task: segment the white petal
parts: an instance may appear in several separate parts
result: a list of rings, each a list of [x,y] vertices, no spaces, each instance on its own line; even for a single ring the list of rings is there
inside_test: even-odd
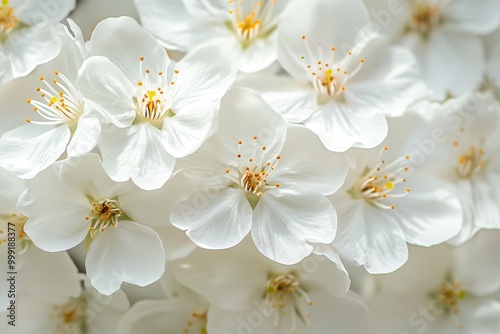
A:
[[[0,192],[0,211],[2,214],[9,213],[14,213],[18,199],[22,193],[26,189],[25,182],[11,173],[0,167],[0,189],[2,189],[2,192]]]
[[[468,291],[476,296],[486,296],[494,293],[500,290],[500,281],[495,278],[500,277],[500,261],[499,257],[490,255],[495,254],[500,238],[500,231],[483,231],[470,241],[453,250],[454,254],[455,264],[454,268],[456,277],[466,289]]]
[[[27,75],[35,69],[37,65],[45,63],[55,58],[59,53],[61,49],[62,43],[60,39],[57,35],[55,26],[39,26],[41,25],[28,28],[23,32],[24,29],[9,36],[3,45],[2,50],[11,60],[12,71],[14,78],[23,77]],[[34,17],[40,17],[38,12]]]
[[[175,274],[179,281],[191,289],[201,294],[212,304],[227,310],[244,309],[250,307],[255,300],[260,298],[265,290],[268,277],[268,264],[263,263],[259,257],[254,255],[260,255],[254,248],[249,252],[245,252],[248,248],[238,245],[236,248],[218,252],[201,250],[194,253],[180,265],[176,266],[175,270]],[[253,269],[250,273],[248,269],[251,264]]]
[[[319,286],[323,286],[332,296],[339,297],[345,296],[350,288],[351,282],[349,274],[344,266],[337,250],[330,244],[328,245],[318,244],[314,246],[313,255],[303,260],[299,265],[300,267],[305,269],[301,273],[302,279],[306,279],[314,285]]]
[[[273,62],[277,60],[277,33],[273,32],[270,36],[268,36],[254,40],[242,53],[238,58],[240,59],[240,68],[242,72],[253,73],[264,70],[270,66]]]
[[[192,314],[204,306],[197,300],[190,300],[186,298],[174,298],[169,300],[143,300],[133,305],[121,319],[118,324],[118,333],[125,334],[136,334],[145,331],[149,334],[164,334],[165,332],[178,333],[182,333],[186,328],[189,321],[193,321]],[[194,322],[188,329],[194,333],[203,333],[202,328],[205,322],[202,320]]]
[[[417,36],[414,37],[416,43],[412,46],[412,50],[416,51],[419,56],[419,60],[425,82],[433,91],[433,96],[437,98],[442,99],[448,92],[456,96],[473,90],[480,82],[485,65],[484,52],[480,39],[476,36],[466,35],[449,31],[435,30],[429,37],[428,41],[423,41]]]
[[[222,27],[213,24],[209,16],[206,21],[193,16],[187,11],[183,1],[143,0],[140,1],[136,0],[137,5],[136,7],[139,13],[142,24],[156,36],[157,36],[166,48],[181,51],[187,51],[205,40],[217,35],[227,30],[226,34],[229,35],[230,31],[226,27]]]
[[[312,252],[313,248],[310,243],[331,243],[335,237],[337,220],[335,211],[330,203],[323,195],[312,193],[295,194],[284,191],[270,190],[261,197],[255,209],[252,230],[252,237],[259,251],[272,260],[287,265],[298,263]]]
[[[394,216],[397,220],[406,237],[406,242],[421,246],[432,246],[448,240],[455,236],[459,231],[462,225],[462,216],[461,207],[456,192],[456,188],[450,184],[428,175],[420,175],[418,172],[408,177],[407,185],[411,190],[405,197],[392,199],[395,206]]]
[[[85,218],[89,215],[90,205],[85,196],[69,189],[57,178],[56,171],[52,169],[42,172],[28,190],[23,193],[19,199],[17,209],[23,214],[30,218],[24,227],[26,233],[37,246],[45,251],[54,252],[70,249],[83,241],[88,232],[90,221]],[[46,189],[51,189],[51,192],[47,192]]]
[[[69,143],[67,148],[68,156],[72,156],[81,155],[89,152],[94,149],[98,142],[100,137],[101,131],[101,126],[99,120],[96,118],[85,118],[83,115],[78,121],[78,125]]]
[[[238,62],[236,57],[234,57],[232,51],[226,48],[218,46],[206,46],[192,51],[174,67],[180,72],[175,80],[175,94],[172,107],[174,112],[180,111],[187,105],[194,103],[203,103],[218,102],[229,88],[231,84],[235,81],[238,69]]]
[[[132,84],[142,80],[144,73],[139,73],[140,57],[144,57],[143,66],[144,69],[149,68],[155,73],[166,70],[170,61],[164,49],[154,37],[137,23],[133,18],[124,16],[117,18],[109,18],[102,21],[97,25],[92,34],[90,44],[90,56],[103,56],[107,58],[121,70]]]
[[[339,250],[343,258],[354,261],[358,265],[364,265],[367,271],[372,274],[387,273],[394,271],[402,266],[408,260],[408,251],[404,234],[390,211],[382,209],[376,208],[362,200],[354,200],[346,193],[337,193],[332,197],[332,201],[338,212],[339,222],[337,236],[334,242],[334,246]]]
[[[384,116],[371,108],[361,107],[355,107],[348,104],[333,102],[318,107],[311,117],[304,121],[305,125],[319,136],[326,148],[335,152],[343,152],[352,147],[367,148],[372,148],[380,144],[387,135],[387,123]]]
[[[68,127],[63,125],[54,127],[32,124],[26,124],[4,134],[0,139],[0,154],[2,158],[1,166],[15,174],[23,178],[32,178],[38,173],[46,168],[56,161],[65,151],[70,138],[70,131]]]
[[[109,295],[118,290],[123,282],[141,286],[146,286],[158,280],[165,270],[165,262],[164,253],[161,241],[157,233],[150,228],[130,221],[120,221],[117,228],[110,227],[98,234],[92,242],[86,260],[87,274],[92,284],[101,294]]]
[[[348,165],[346,159],[339,155],[326,150],[317,136],[307,128],[300,126],[293,126],[288,128],[287,137],[283,148],[280,154],[281,158],[278,165],[268,179],[270,185],[277,183],[285,189],[288,188],[305,192],[309,191],[325,195],[330,195],[339,189],[343,184],[348,171]]]
[[[480,2],[476,2],[465,0],[455,0],[451,1],[448,1],[442,10],[443,29],[445,29],[459,32],[483,35],[493,32],[500,24],[500,19],[497,15],[493,15],[493,12],[498,9],[498,2],[494,0],[484,0]]]
[[[80,280],[77,268],[70,257],[66,252],[52,253],[47,253],[34,246],[30,246],[24,256],[28,257],[20,272],[20,279],[19,286],[22,286],[23,292],[40,302],[55,304],[60,304],[64,303],[71,297],[78,297],[81,292]],[[36,279],[37,284],[34,284],[34,279]]]
[[[316,94],[309,82],[302,81],[286,76],[275,76],[256,74],[244,77],[242,80],[238,80],[237,85],[251,88],[259,92],[266,101],[274,108],[286,119],[288,123],[300,123],[309,117],[316,108],[317,104]]]
[[[258,144],[266,146],[266,152],[263,156],[263,160],[268,161],[275,158],[282,149],[285,139],[287,129],[285,121],[282,116],[267,103],[262,98],[258,93],[247,88],[232,88],[225,96],[222,100],[219,122],[219,129],[216,135],[225,147],[226,156],[233,164],[239,140],[247,142],[252,141],[252,137],[256,135]]]
[[[195,192],[186,200],[180,203],[171,215],[171,221],[173,225],[183,230],[187,230],[188,237],[200,247],[211,249],[223,249],[235,246],[250,232],[252,215],[252,209],[242,190],[226,187],[215,189],[209,193]]]
[[[90,196],[97,200],[104,199],[111,199],[127,192],[132,186],[130,183],[126,184],[119,184],[111,180],[102,167],[100,157],[94,153],[90,153],[85,155],[64,160],[61,164],[60,176],[65,185],[78,193]]]
[[[491,298],[470,298],[463,301],[460,306],[460,316],[458,317],[463,323],[464,327],[460,332],[468,333],[495,334],[499,332],[500,328],[500,303],[498,300]],[[449,328],[446,334],[457,333],[457,325],[454,321],[449,321]]]
[[[162,130],[166,138],[165,143],[165,147],[168,152],[176,158],[180,158],[190,154],[197,150],[208,136],[212,133],[216,125],[217,107],[215,103],[203,102],[205,103],[195,103],[184,106],[176,115],[170,118],[164,119]]]
[[[122,182],[131,179],[136,185],[145,190],[151,190],[158,189],[166,183],[173,171],[175,160],[170,154],[165,151],[164,143],[165,139],[164,134],[159,130],[148,123],[141,123],[125,129],[113,128],[103,133],[103,137],[99,145],[103,158],[103,167],[112,179],[118,182]]]
[[[421,77],[420,70],[415,57],[409,51],[399,47],[394,46],[390,46],[386,40],[375,38],[360,52],[365,60],[359,73],[347,82],[345,94],[348,103],[355,102],[367,107],[378,108],[385,116],[399,116],[405,111],[407,106],[413,102],[426,95],[427,89]]]
[[[136,116],[135,107],[133,100],[135,93],[135,87],[128,80],[122,72],[109,59],[102,57],[91,57],[85,61],[81,68],[79,77],[75,85],[82,93],[86,98],[85,102],[88,109],[99,113],[108,121],[119,127],[127,127],[131,125]]]

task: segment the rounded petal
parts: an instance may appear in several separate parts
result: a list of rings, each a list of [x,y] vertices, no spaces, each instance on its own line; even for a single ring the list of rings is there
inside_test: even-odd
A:
[[[81,292],[80,278],[77,268],[69,256],[67,252],[47,253],[31,245],[25,254],[26,261],[20,271],[20,281],[19,285],[22,286],[23,293],[40,302],[55,304],[63,304],[71,297],[77,298]],[[37,285],[32,281],[36,278]],[[41,285],[44,288],[40,289]]]
[[[364,58],[364,62],[360,72],[350,79],[346,85],[345,97],[348,103],[356,103],[368,108],[371,107],[380,110],[385,116],[398,116],[404,113],[408,105],[417,100],[423,97],[427,94],[427,88],[422,79],[419,66],[415,57],[407,50],[403,48],[389,45],[387,40],[374,37],[360,53]]]
[[[170,62],[165,50],[153,36],[142,27],[132,18],[124,16],[117,18],[108,18],[100,22],[94,29],[89,45],[89,56],[103,56],[107,58],[120,69],[121,72],[126,76],[130,83],[134,84],[141,80],[143,74],[139,72],[140,57],[144,57],[143,64],[144,68],[149,68],[155,72],[164,71],[168,66]]]
[[[237,85],[250,88],[258,91],[267,102],[283,116],[288,123],[300,123],[309,117],[316,108],[317,104],[317,98],[315,92],[311,88],[310,84],[287,76],[275,76],[259,74],[256,74],[247,76],[242,79],[237,81]]]
[[[361,107],[357,108],[344,103],[331,102],[327,104],[319,106],[315,112],[308,119],[304,121],[304,125],[317,134],[327,149],[336,152],[343,152],[352,147],[367,148],[372,148],[380,144],[385,138],[388,131],[386,119],[382,114],[370,108]]]
[[[476,2],[465,0],[454,0],[447,2],[442,10],[443,29],[455,31],[463,33],[483,35],[493,32],[496,28],[500,26],[500,18],[492,13],[498,9],[498,2],[494,0],[484,0],[480,2]]]
[[[148,123],[141,123],[125,129],[114,128],[110,129],[103,133],[103,138],[99,145],[102,153],[103,161],[103,167],[110,177],[117,182],[123,182],[130,179],[140,188],[146,190],[151,190],[158,189],[164,185],[171,176],[175,163],[175,158],[166,152],[164,145],[166,140],[163,133]]]
[[[226,92],[235,80],[238,70],[238,59],[233,56],[233,52],[229,49],[219,46],[205,46],[188,53],[175,67],[179,72],[175,80],[175,90],[172,108],[174,112],[179,112],[186,106],[195,103],[203,103],[218,102]]]
[[[132,186],[130,183],[126,184],[120,184],[112,181],[104,171],[101,165],[101,160],[98,154],[90,153],[82,156],[74,157],[63,160],[60,166],[60,175],[62,180],[66,186],[79,193],[84,194],[98,200],[103,199],[111,199],[127,192]]]
[[[450,184],[437,178],[427,175],[421,175],[415,173],[408,178],[407,185],[411,190],[405,197],[392,199],[396,212],[395,218],[399,221],[399,225],[405,234],[407,242],[416,245],[429,247],[441,243],[450,239],[458,233],[462,225],[462,215],[461,206],[456,193],[456,188]]]
[[[32,178],[40,172],[55,162],[65,151],[70,138],[70,129],[66,126],[51,127],[42,125],[30,124],[25,124],[6,133],[0,139],[0,154],[2,158],[0,165],[14,174],[26,179]]]
[[[445,97],[447,93],[457,96],[473,90],[480,82],[485,65],[485,59],[483,47],[479,38],[475,36],[463,34],[451,31],[445,31],[437,29],[430,35],[428,40],[424,40],[417,34],[411,35],[404,41],[417,56],[425,82],[433,92],[433,97],[441,100]]]
[[[350,260],[354,262],[358,265],[363,265],[369,273],[375,274],[388,273],[394,271],[402,266],[408,260],[408,251],[405,236],[392,213],[388,211],[374,207],[362,200],[354,200],[346,193],[337,193],[332,197],[332,201],[337,209],[339,221],[337,236],[334,242],[334,246],[339,250],[344,259]]]
[[[135,95],[135,88],[128,80],[122,72],[107,58],[95,56],[88,59],[83,63],[78,80],[75,85],[82,93],[86,97],[85,102],[89,110],[98,112],[108,121],[119,127],[127,127],[131,125],[136,116],[135,107],[132,97]]]
[[[241,242],[246,235],[250,232],[252,221],[252,209],[244,194],[243,190],[226,187],[222,187],[205,194],[200,191],[195,192],[186,200],[180,203],[173,212],[171,216],[171,221],[173,225],[183,230],[187,230],[188,237],[199,246],[208,249],[223,249],[232,247]]]
[[[205,21],[193,16],[187,11],[183,1],[143,0],[135,0],[137,9],[143,26],[157,36],[164,46],[169,49],[183,51],[187,51],[205,40],[218,35],[222,31],[220,26],[214,25],[212,21],[208,20]],[[229,36],[230,31],[226,29],[228,34]]]
[[[196,151],[213,131],[216,125],[217,107],[215,103],[193,103],[185,106],[173,117],[164,119],[162,130],[166,138],[164,144],[167,151],[173,156],[177,158],[184,157]]]
[[[84,154],[89,152],[93,150],[96,146],[100,138],[101,132],[101,126],[99,120],[96,118],[89,118],[81,117],[78,122],[78,125],[67,147],[68,156],[76,156]]]
[[[285,121],[281,115],[276,111],[256,92],[247,88],[232,88],[225,96],[222,100],[219,122],[219,128],[216,135],[225,149],[219,149],[226,154],[221,160],[227,159],[229,162],[234,163],[234,157],[236,153],[239,140],[249,142],[255,135],[259,144],[266,146],[266,150],[262,157],[263,161],[269,161],[274,158],[279,154],[283,146],[285,139],[287,130]]]
[[[155,231],[148,227],[129,221],[120,221],[116,228],[111,227],[98,234],[92,242],[86,260],[87,274],[92,284],[101,294],[110,295],[119,289],[122,283],[125,282],[143,287],[157,281],[165,271],[165,261],[164,252],[161,240]]]
[[[90,221],[85,218],[89,215],[90,205],[86,197],[82,194],[67,187],[58,176],[58,169],[54,166],[39,174],[32,182],[29,189],[24,192],[20,197],[17,207],[18,211],[29,218],[24,227],[25,232],[35,244],[38,247],[46,251],[55,252],[69,249],[77,245],[83,241],[88,232]],[[47,189],[52,189],[48,193]]]
[[[288,192],[284,190],[270,190],[261,197],[255,209],[251,234],[255,244],[261,253],[272,260],[282,264],[289,265],[298,263],[314,250],[310,243],[331,243],[335,237],[337,220],[335,210],[329,201],[322,195],[313,193],[297,194]]]
[[[325,195],[331,195],[341,187],[344,181],[348,171],[348,165],[346,160],[343,156],[330,152],[326,150],[317,136],[307,128],[300,126],[293,126],[288,128],[285,144],[280,154],[281,159],[278,166],[270,175],[268,184],[278,183],[282,189],[290,188],[296,191],[309,192],[313,192]]]

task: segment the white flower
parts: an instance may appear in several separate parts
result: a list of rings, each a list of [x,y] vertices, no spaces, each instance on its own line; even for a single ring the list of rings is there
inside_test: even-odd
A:
[[[14,292],[17,299],[16,306],[20,305],[19,297],[37,301],[39,303],[47,303],[54,304],[63,303],[69,298],[78,296],[81,290],[78,271],[76,267],[67,252],[49,253],[42,251],[30,243],[30,246],[22,251],[18,250],[16,254],[16,289]],[[7,293],[0,296],[0,304],[3,312],[10,304],[11,298],[8,298],[10,287],[10,283],[4,278],[0,283],[0,288]],[[2,259],[0,259],[1,268],[7,272],[7,265],[3,265],[3,259],[7,258],[6,253],[1,252]],[[18,314],[29,308],[24,306],[16,313]]]
[[[490,256],[498,250],[499,232],[485,231],[472,240],[458,248],[453,249],[445,245],[424,249],[413,246],[410,250],[410,259],[406,265],[398,271],[389,275],[378,276],[378,291],[369,304],[373,320],[373,333],[379,334],[421,333],[462,334],[496,334],[500,329],[500,306],[499,291],[500,263],[497,256]]]
[[[103,296],[90,286],[88,280],[84,280],[85,289],[81,288],[82,276],[68,275],[66,268],[47,268],[47,270],[54,269],[60,278],[56,280],[39,282],[29,281],[30,285],[40,286],[56,292],[53,299],[39,300],[21,291],[18,301],[18,314],[23,314],[29,321],[17,320],[16,329],[21,333],[31,333],[35,332],[46,333],[69,333],[73,334],[94,333],[107,333],[118,334],[117,322],[129,306],[128,298],[122,291],[118,291],[111,296]],[[62,301],[59,297],[62,293],[57,290],[58,283],[71,284],[79,288],[74,296],[67,296]],[[4,329],[6,322],[0,323],[0,329]],[[31,277],[33,281],[37,277]]]
[[[500,24],[500,18],[496,13],[499,3],[495,0],[414,0],[398,2],[397,6],[391,5],[389,0],[372,0],[366,2],[378,16],[378,22],[386,28],[386,33],[392,37],[399,44],[406,47],[416,55],[425,81],[429,88],[433,90],[433,97],[440,100],[444,99],[448,93],[457,96],[473,90],[479,84],[485,69],[485,60],[484,47],[480,37],[494,31]],[[394,15],[389,14],[387,8],[393,8]],[[383,10],[386,14],[381,14]]]
[[[244,72],[257,72],[270,66],[277,58],[276,31],[281,13],[291,1],[287,0],[264,0],[260,1],[246,0],[217,0],[208,2],[201,0],[184,0],[174,1],[149,0],[145,1],[135,1],[143,25],[157,37],[167,49],[182,51],[189,51],[202,45],[223,45],[231,48],[236,53],[234,57],[239,60],[239,69]]]
[[[34,0],[1,0],[0,7],[0,73],[6,71],[10,73],[14,78],[22,77],[30,73],[37,65],[45,63],[56,57],[60,50],[62,43],[56,32],[57,22],[63,19],[74,9],[76,0],[60,0],[53,2]],[[10,69],[6,68],[8,62]]]
[[[214,136],[208,140],[199,153],[192,156],[186,164],[185,174],[192,179],[197,187],[187,199],[179,204],[172,214],[171,219],[173,225],[187,231],[187,235],[200,247],[215,249],[229,248],[239,243],[250,231],[257,247],[263,254],[276,261],[286,264],[295,264],[312,252],[314,243],[327,244],[333,240],[336,230],[336,212],[325,196],[333,193],[340,187],[347,172],[345,159],[325,150],[315,135],[304,127],[293,127],[287,130],[284,119],[255,92],[248,89],[234,88],[223,98],[221,106],[220,127]]]
[[[118,184],[109,179],[101,167],[99,157],[93,153],[79,157],[70,159],[41,172],[32,182],[29,189],[20,196],[18,210],[30,219],[25,226],[25,231],[35,244],[43,250],[54,252],[70,249],[85,240],[88,251],[85,264],[88,276],[96,289],[102,294],[109,295],[118,290],[122,282],[143,286],[150,284],[159,279],[164,272],[165,256],[161,239],[154,230],[136,221],[154,225],[160,222],[150,221],[155,215],[137,205],[138,199],[131,184],[125,183]]]
[[[498,154],[500,147],[500,117],[499,119],[500,105],[490,93],[481,93],[477,92],[464,95],[458,98],[447,101],[444,105],[432,108],[432,125],[443,130],[444,141],[438,146],[434,152],[430,152],[425,168],[430,172],[454,183],[457,187],[457,192],[463,211],[463,226],[458,236],[452,240],[453,244],[459,244],[469,239],[480,229],[500,229],[500,191],[495,185],[500,184],[500,161]]]
[[[419,117],[409,114],[404,117],[391,119],[389,135],[383,146],[368,150],[353,149],[346,153],[351,169],[346,181],[341,189],[330,198],[337,209],[339,217],[339,229],[334,244],[344,258],[353,261],[358,265],[363,265],[369,273],[384,273],[391,272],[401,267],[406,261],[408,257],[407,243],[423,246],[429,246],[441,243],[455,236],[459,231],[462,222],[460,204],[452,184],[421,170],[418,163],[419,154],[412,145],[422,139],[420,131],[426,131],[428,124]]]
[[[278,30],[278,58],[283,67],[294,78],[257,76],[243,81],[244,84],[261,92],[266,100],[281,113],[290,123],[302,123],[315,132],[328,149],[334,151],[344,151],[351,147],[371,148],[379,144],[387,135],[387,125],[384,115],[395,116],[403,113],[407,105],[425,94],[424,84],[420,81],[416,63],[411,54],[405,50],[390,46],[385,39],[375,35],[365,36],[356,34],[368,21],[368,13],[362,2],[357,0],[347,2],[343,1],[314,0],[306,2],[297,1],[290,4],[283,15]]]
[[[70,156],[79,155],[89,152],[95,147],[100,136],[101,128],[97,115],[92,115],[80,91],[80,87],[77,82],[78,78],[78,71],[85,58],[85,48],[80,29],[73,22],[68,20],[72,32],[62,24],[58,26],[57,35],[62,41],[61,53],[51,62],[40,67],[40,85],[36,89],[39,98],[26,100],[37,114],[39,119],[28,119],[26,124],[5,133],[0,139],[0,153],[3,158],[0,165],[23,178],[32,178],[38,173],[52,164],[66,152]]]
[[[147,190],[158,189],[168,180],[173,170],[176,158],[182,157],[194,152],[212,132],[216,123],[217,107],[220,99],[235,79],[237,70],[230,51],[216,46],[210,46],[193,51],[178,63],[173,64],[160,44],[133,19],[124,17],[116,19],[107,19],[98,24],[90,42],[90,55],[98,56],[87,60],[82,71],[82,84],[85,95],[94,102],[93,107],[114,125],[105,131],[99,145],[102,155],[104,168],[113,180],[119,182],[131,180],[141,188]]]
[[[332,332],[361,334],[366,332],[368,323],[366,308],[361,300],[348,292],[350,280],[338,256],[335,264],[322,256],[312,255],[295,266],[284,266],[269,260],[260,255],[248,239],[233,249],[215,252],[203,250],[198,250],[178,264],[175,270],[176,275],[179,281],[204,296],[210,303],[207,327],[208,333],[321,333]]]

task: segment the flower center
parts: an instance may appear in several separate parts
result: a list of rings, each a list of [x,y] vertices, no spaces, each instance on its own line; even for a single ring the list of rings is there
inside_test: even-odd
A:
[[[484,150],[481,148],[477,148],[472,145],[459,157],[458,161],[457,174],[463,178],[467,178],[483,169],[485,163],[483,160],[484,154]],[[456,147],[460,147],[459,141],[456,141],[452,144]]]
[[[409,25],[410,29],[415,30],[419,32],[424,35],[426,34],[434,27],[439,23],[439,12],[440,8],[438,4],[433,4],[426,0],[414,0],[410,2],[410,8],[411,14],[410,21]]]
[[[87,326],[88,316],[88,303],[84,293],[82,296],[75,298],[70,298],[65,304],[53,306],[53,313],[52,317],[55,319],[56,325],[56,332],[60,333],[83,334],[88,332]]]
[[[86,216],[84,220],[91,220],[91,224],[89,228],[89,234],[92,240],[100,230],[102,233],[108,226],[117,227],[119,219],[124,214],[118,206],[117,200],[107,199],[101,200],[90,200],[91,207],[90,212],[90,216]]]
[[[354,199],[362,198],[369,203],[383,209],[395,209],[395,205],[385,203],[387,199],[404,197],[410,192],[410,188],[405,188],[403,192],[398,192],[399,184],[406,183],[406,178],[400,176],[405,173],[410,169],[405,165],[401,167],[401,162],[408,160],[410,157],[407,155],[387,164],[385,160],[380,160],[384,152],[388,150],[388,146],[384,146],[379,153],[376,161],[381,161],[372,168],[366,167],[358,182],[349,192]]]
[[[28,218],[21,214],[16,212],[8,214],[0,214],[0,248],[7,247],[9,239],[9,233],[16,233],[16,245],[18,253],[21,254],[24,252],[31,243],[31,240],[24,231],[24,226],[28,219]]]
[[[334,47],[330,48],[329,56],[325,57],[322,45],[318,43],[318,52],[315,57],[307,41],[307,37],[303,34],[302,38],[307,52],[307,55],[301,57],[307,74],[320,99],[320,102],[325,102],[332,98],[340,102],[345,102],[343,93],[345,92],[348,80],[356,75],[360,70],[364,62],[363,58],[360,59],[358,65],[352,69],[352,59],[353,52],[349,51],[345,57],[340,62],[336,62],[335,56],[336,48]]]
[[[139,57],[140,63],[139,69],[142,79],[137,84],[137,94],[133,99],[136,106],[136,114],[137,112],[136,122],[149,122],[158,127],[161,128],[163,117],[173,117],[176,114],[171,110],[172,94],[175,80],[180,71],[174,70],[173,78],[170,82],[162,70],[155,75],[154,76],[148,68],[143,69],[143,65],[144,57]]]
[[[260,37],[267,37],[276,27],[276,19],[273,14],[274,3],[275,4],[277,0],[267,0],[255,2],[246,0],[246,1],[240,0],[236,1],[228,0],[230,20],[225,24],[234,32],[244,47],[247,47],[251,42]]]
[[[201,309],[193,311],[191,314],[191,316],[188,320],[185,327],[183,329],[183,333],[188,334],[191,330],[195,329],[196,332],[199,327],[199,333],[202,334],[206,334],[208,333],[206,328],[207,322],[207,313],[208,311],[206,307]]]
[[[230,166],[225,170],[226,174],[236,187],[241,187],[244,191],[246,196],[253,208],[254,208],[262,194],[271,188],[280,187],[280,184],[277,183],[273,185],[268,184],[268,177],[276,167],[281,157],[279,155],[270,160],[265,160],[267,148],[265,145],[259,145],[257,142],[257,136],[253,136],[251,140],[251,145],[244,143],[241,139],[237,143],[237,166]]]
[[[430,293],[430,297],[435,302],[429,308],[429,313],[438,315],[444,312],[445,314],[454,316],[456,317],[460,312],[459,305],[461,300],[467,297],[467,292],[463,287],[460,282],[448,275],[445,279],[436,290]],[[463,325],[457,317],[456,322],[459,328],[463,330]]]
[[[28,99],[27,102],[33,106],[33,110],[45,119],[45,121],[34,121],[27,119],[28,123],[47,125],[52,125],[69,124],[71,126],[76,124],[79,118],[84,113],[84,102],[80,95],[68,78],[58,71],[55,71],[56,78],[52,79],[52,84],[46,81],[44,77],[40,77],[40,81],[44,84],[45,88],[38,87],[37,89],[43,101]]]
[[[19,20],[14,14],[14,10],[12,6],[9,6],[9,0],[2,0],[0,8],[0,43],[4,43],[11,31],[15,29],[19,22]]]
[[[274,327],[277,328],[281,317],[287,317],[291,312],[291,326],[291,333],[295,333],[297,317],[310,327],[309,316],[305,306],[312,306],[312,303],[307,293],[301,286],[301,282],[298,276],[292,272],[287,272],[279,275],[272,275],[267,283],[265,302],[275,310],[275,320]]]

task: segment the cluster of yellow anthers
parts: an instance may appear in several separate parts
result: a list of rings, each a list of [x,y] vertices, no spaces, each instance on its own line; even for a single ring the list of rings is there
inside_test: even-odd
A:
[[[46,119],[46,121],[40,122],[29,119],[25,120],[29,123],[40,124],[51,124],[72,123],[78,120],[83,113],[84,108],[83,103],[79,98],[79,95],[70,80],[59,71],[55,71],[56,78],[53,79],[51,84],[42,77],[39,78],[46,88],[37,87],[37,90],[44,102],[30,99],[27,99],[27,103],[33,105],[33,110]]]
[[[234,183],[239,185],[248,194],[260,196],[270,187],[280,187],[280,184],[277,183],[272,186],[268,185],[268,178],[271,172],[275,170],[281,157],[280,155],[269,161],[264,161],[264,154],[267,149],[265,145],[258,147],[257,142],[257,136],[252,136],[253,147],[251,156],[245,161],[240,151],[243,144],[243,140],[238,140],[237,160],[238,164],[237,169],[234,174],[231,168],[226,169],[225,171],[228,176]]]
[[[268,29],[263,29],[262,26],[263,22],[267,22],[272,21],[272,16],[273,6],[276,2],[276,0],[262,1],[257,2],[250,11],[246,11],[242,10],[243,0],[234,1],[232,0],[228,0],[228,3],[232,9],[229,9],[230,19],[230,23],[234,28],[239,39],[243,42],[248,42],[254,40],[260,33],[264,33]]]
[[[357,190],[357,196],[361,197],[378,207],[385,209],[395,209],[395,205],[391,204],[389,205],[382,203],[383,200],[393,198],[398,198],[406,196],[410,192],[410,188],[405,188],[405,193],[393,193],[397,184],[404,183],[407,181],[405,177],[401,177],[400,174],[409,171],[409,166],[401,166],[401,162],[411,159],[409,155],[407,155],[388,163],[384,160],[380,160],[372,169],[366,168],[366,170],[363,174]],[[389,149],[385,145],[381,150],[376,160],[379,160],[383,153]]]
[[[140,61],[140,65],[139,72],[144,76],[141,81],[136,82],[139,91],[138,98],[138,105],[137,110],[138,116],[152,121],[161,119],[168,111],[170,107],[166,101],[165,86],[166,78],[163,71],[158,71],[156,81],[154,84],[156,87],[152,88],[154,80],[150,76],[152,75],[150,69],[147,68],[143,69],[143,63],[145,58],[141,56],[139,59]],[[179,70],[174,70],[173,78],[168,85],[174,86]]]
[[[203,309],[192,312],[191,316],[188,320],[185,327],[183,328],[183,332],[184,334],[188,334],[196,323],[201,324],[201,332],[198,334],[206,334],[208,333],[206,328],[207,320],[207,310],[208,309],[204,308]]]
[[[425,33],[429,32],[431,28],[437,24],[439,20],[439,12],[440,8],[439,5],[429,3],[428,0],[415,0],[410,3],[412,12],[410,20],[410,28],[422,32],[420,33]]]
[[[336,48],[331,46],[330,50],[331,50],[329,58],[327,60],[323,53],[323,49],[321,44],[318,44],[318,56],[314,55],[307,41],[306,35],[302,35],[302,39],[308,56],[300,56],[306,69],[309,79],[318,93],[324,96],[333,97],[337,97],[343,93],[346,89],[346,84],[349,78],[353,77],[360,71],[362,66],[365,61],[364,58],[361,58],[357,67],[351,71],[348,70],[351,64],[353,52],[349,51],[344,59],[337,65],[335,65],[335,54]]]
[[[91,231],[98,229],[102,232],[110,225],[113,227],[116,227],[120,218],[122,214],[121,210],[118,206],[116,200],[106,199],[92,202],[90,211],[92,216],[86,216],[85,219],[87,220],[91,219],[95,221],[89,228],[90,232]]]
[[[485,153],[483,148],[478,148],[472,145],[471,145],[464,151],[462,153],[458,160],[458,166],[457,171],[458,175],[465,178],[470,176],[484,168],[485,164],[483,158]],[[459,141],[454,141],[453,144],[456,148],[461,149]],[[460,128],[460,132],[464,132],[464,128]]]
[[[279,324],[280,316],[284,316],[286,306],[292,313],[292,328],[291,332],[294,333],[296,326],[296,319],[297,315],[309,328],[312,325],[309,321],[310,316],[303,304],[305,303],[308,306],[312,306],[312,302],[307,293],[301,286],[301,282],[298,276],[292,272],[288,272],[271,277],[268,281],[265,300],[273,309],[277,309],[275,313],[275,321],[274,325],[276,328]]]
[[[19,20],[14,14],[14,8],[11,6],[9,6],[9,0],[2,0],[0,10],[0,35],[8,34],[8,33],[14,29],[19,22]]]

